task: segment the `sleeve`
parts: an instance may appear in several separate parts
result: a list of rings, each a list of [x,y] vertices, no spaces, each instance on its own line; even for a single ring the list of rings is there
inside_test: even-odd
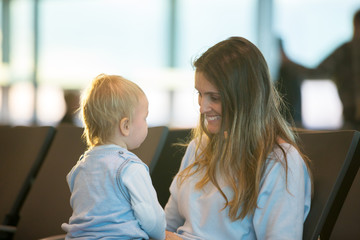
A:
[[[177,229],[184,224],[185,220],[183,216],[181,214],[179,210],[180,204],[187,204],[185,203],[178,203],[177,197],[178,195],[179,187],[177,183],[177,175],[173,180],[170,186],[170,197],[165,207],[165,212],[167,225],[166,229],[172,232],[176,232]],[[186,168],[188,166],[190,161],[194,158],[195,152],[195,145],[194,141],[189,144],[189,145],[186,151],[182,160],[179,172]]]
[[[166,230],[173,232],[176,232],[178,228],[184,224],[184,219],[179,212],[178,207],[177,199],[176,198],[173,194],[174,194],[176,190],[176,185],[173,192],[171,189],[171,195],[165,207],[166,221],[167,223]]]
[[[293,149],[292,153],[287,154],[288,167],[287,184],[286,183],[285,169],[279,161],[271,161],[268,166],[264,175],[260,189],[258,200],[258,206],[254,213],[253,222],[256,235],[258,239],[272,239],[276,240],[287,239],[296,239],[301,240],[303,232],[303,224],[310,209],[311,199],[311,184],[305,163],[298,152]]]
[[[151,179],[147,170],[146,167],[141,164],[137,163],[133,163],[124,169],[123,177],[122,180],[130,195],[131,203],[135,216],[138,220],[143,230],[148,234],[150,238],[157,239],[165,239],[165,230],[166,224],[165,215],[164,211],[158,201],[156,192],[152,184]]]

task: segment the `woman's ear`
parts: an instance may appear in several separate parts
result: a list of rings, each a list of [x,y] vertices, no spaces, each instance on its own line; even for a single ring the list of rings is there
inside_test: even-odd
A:
[[[124,136],[126,137],[129,136],[130,132],[130,122],[129,118],[125,117],[120,120],[120,133]]]

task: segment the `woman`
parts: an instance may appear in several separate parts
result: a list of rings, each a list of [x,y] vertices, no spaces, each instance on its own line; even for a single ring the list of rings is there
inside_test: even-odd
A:
[[[302,154],[297,146],[295,136],[288,124],[281,115],[279,108],[281,102],[271,80],[265,59],[255,45],[242,37],[232,37],[213,46],[195,61],[195,87],[199,93],[198,100],[200,108],[200,123],[193,133],[193,138],[188,146],[179,171],[172,183],[170,189],[171,195],[165,209],[167,224],[167,238],[176,235],[184,239],[302,239],[303,224],[310,209],[311,197],[311,180],[309,168],[309,160]]]

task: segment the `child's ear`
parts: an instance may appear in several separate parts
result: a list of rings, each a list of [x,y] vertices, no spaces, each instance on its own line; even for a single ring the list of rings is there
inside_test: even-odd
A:
[[[129,137],[130,131],[130,122],[129,118],[125,117],[120,120],[120,131],[122,135],[127,137],[128,135]]]

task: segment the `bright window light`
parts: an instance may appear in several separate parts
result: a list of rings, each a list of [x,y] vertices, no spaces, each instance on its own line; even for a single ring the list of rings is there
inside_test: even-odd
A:
[[[305,80],[302,84],[301,88],[302,104],[302,118],[303,124],[306,128],[313,129],[340,129],[343,123],[342,116],[342,104],[339,97],[336,86],[332,81],[328,80]]]
[[[61,88],[56,87],[52,85],[42,85],[38,88],[37,95],[37,115],[39,122],[39,124],[44,125],[54,125],[58,123],[62,118],[65,113],[66,109],[63,92]]]
[[[13,85],[9,90],[9,109],[10,117],[12,124],[17,125],[26,125],[31,124],[33,118],[34,102],[34,95],[35,93],[34,88],[31,82],[20,82]]]

